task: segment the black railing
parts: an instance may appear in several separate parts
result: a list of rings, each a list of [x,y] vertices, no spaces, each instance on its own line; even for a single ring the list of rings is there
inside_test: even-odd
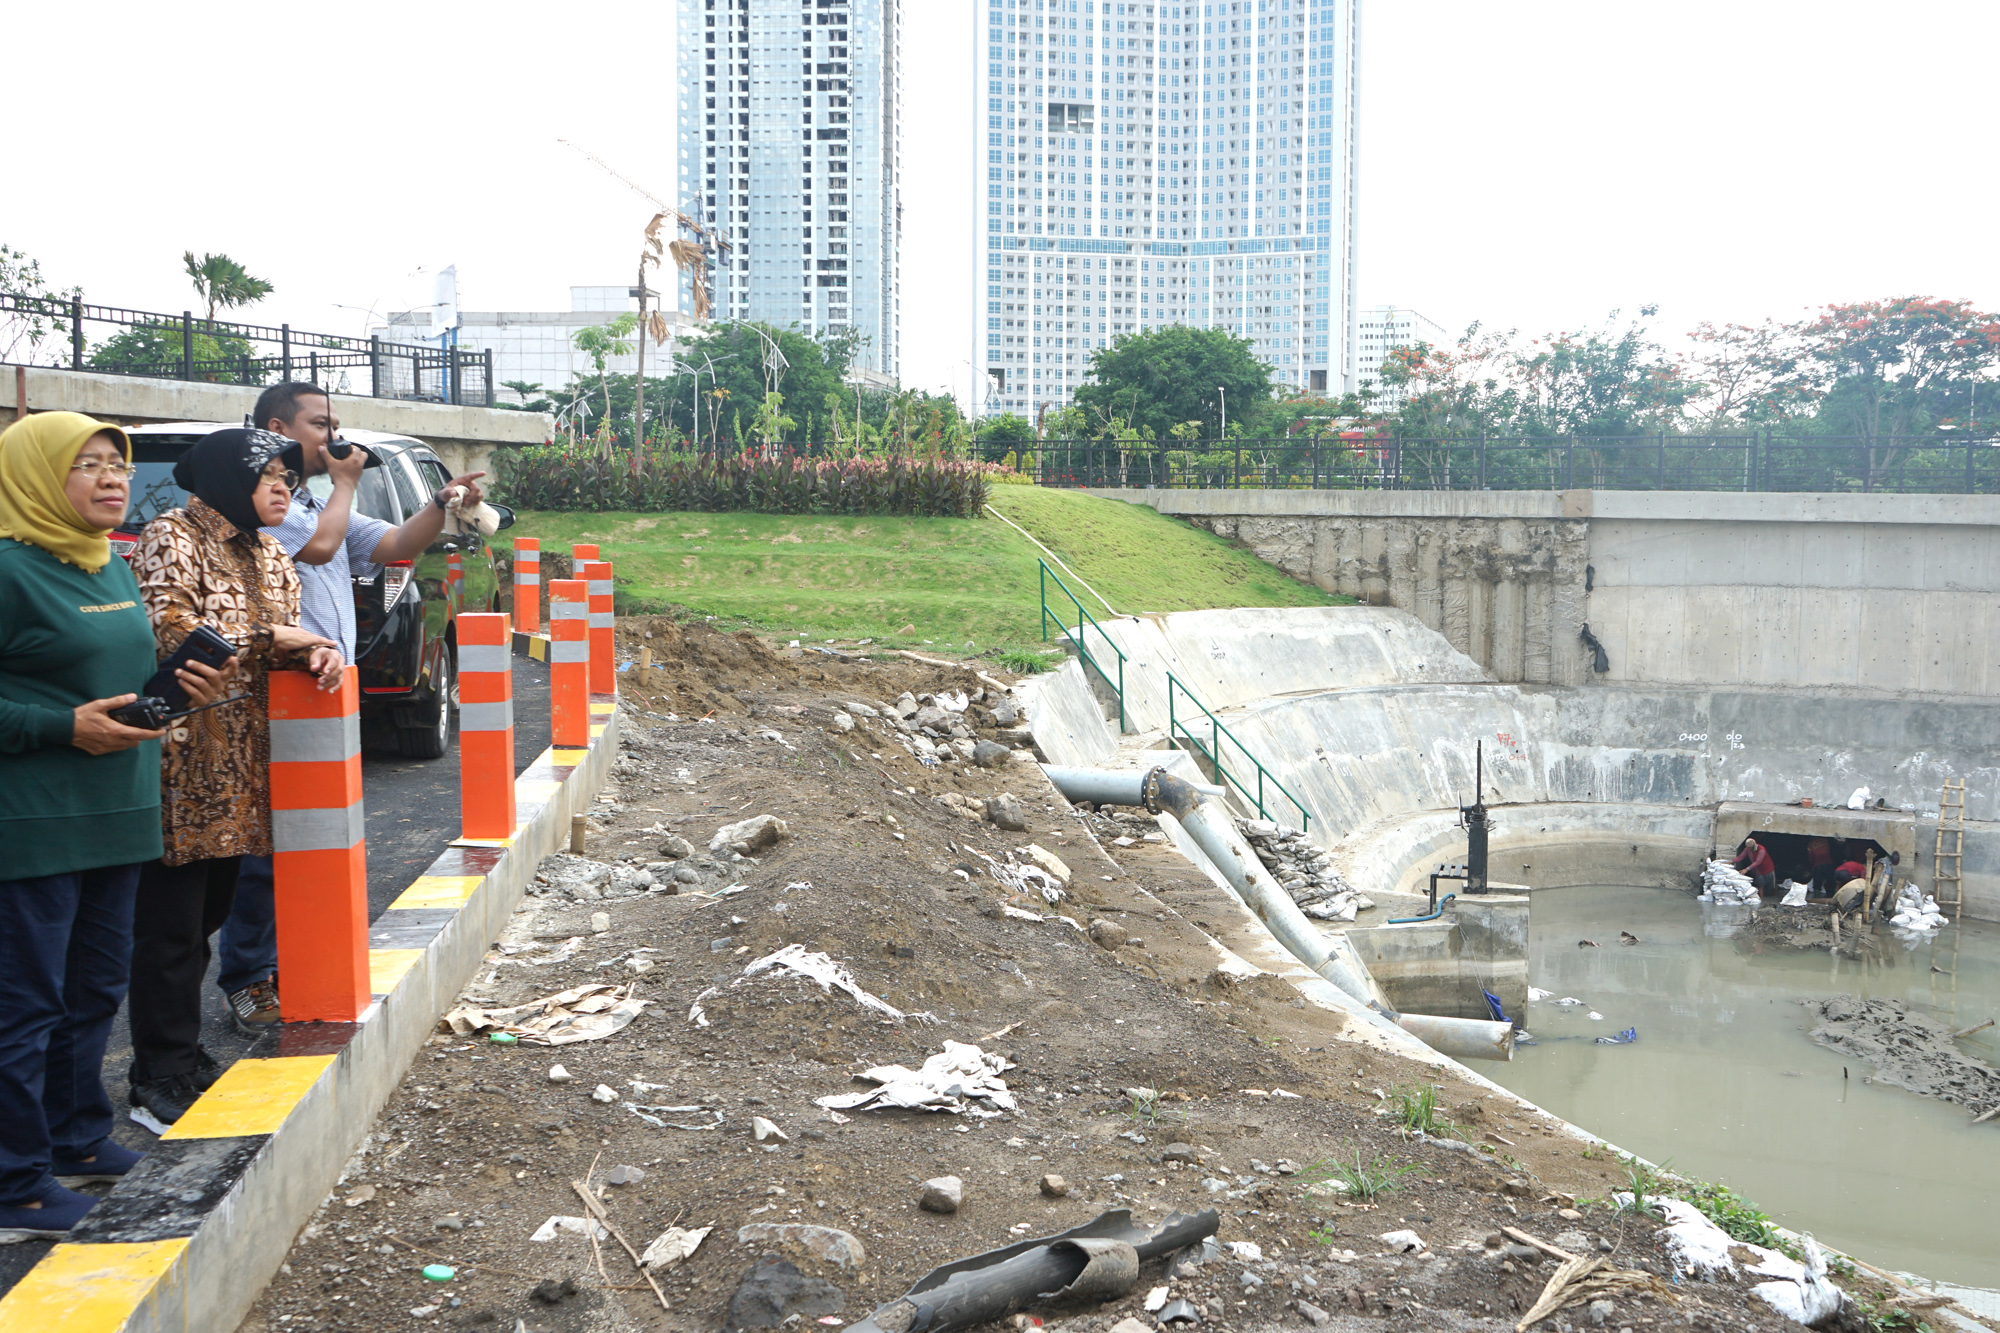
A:
[[[67,338],[70,370],[250,386],[302,379],[361,396],[491,407],[495,401],[491,351],[306,332],[287,325],[267,326],[90,304],[77,297],[36,297],[0,292],[0,318],[36,319]],[[89,326],[95,324],[110,330],[92,351]],[[142,335],[118,343],[118,333]]]
[[[1087,440],[1053,440],[1030,444],[1035,480],[1044,486],[1086,488],[1445,490],[1616,490],[2000,494],[2000,436],[1939,433],[1895,438],[1791,437],[1760,431],[1741,435],[1584,436],[1341,440],[1301,438],[1215,441],[1168,448]]]

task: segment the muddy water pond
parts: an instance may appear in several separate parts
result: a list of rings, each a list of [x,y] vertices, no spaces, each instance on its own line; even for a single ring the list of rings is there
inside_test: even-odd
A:
[[[1694,1177],[1723,1182],[1786,1226],[1807,1231],[1872,1263],[1967,1287],[2000,1288],[2000,1241],[1992,1230],[2000,1184],[2000,1119],[1975,1126],[1961,1107],[1869,1081],[1870,1069],[1819,1045],[1807,1035],[1818,1019],[1799,1002],[1842,994],[1903,1000],[1959,1030],[2000,1014],[2000,927],[1974,921],[1911,947],[1880,930],[1876,956],[1865,962],[1776,947],[1742,928],[1750,908],[1708,905],[1673,890],[1605,887],[1537,891],[1533,898],[1529,981],[1553,996],[1530,1004],[1524,1021],[1536,1040],[1507,1065],[1481,1065],[1497,1082],[1625,1149]],[[2000,1065],[1999,1027],[1959,1042],[1962,1053]],[[1638,1032],[1632,1044],[1596,1044],[1629,1028]],[[1621,930],[1642,942],[1621,946]]]

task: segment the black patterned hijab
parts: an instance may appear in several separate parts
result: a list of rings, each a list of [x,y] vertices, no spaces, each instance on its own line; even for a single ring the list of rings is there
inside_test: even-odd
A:
[[[252,428],[231,428],[210,433],[188,449],[176,463],[173,475],[177,485],[204,501],[243,533],[256,534],[263,526],[252,501],[264,468],[293,442],[270,431]]]

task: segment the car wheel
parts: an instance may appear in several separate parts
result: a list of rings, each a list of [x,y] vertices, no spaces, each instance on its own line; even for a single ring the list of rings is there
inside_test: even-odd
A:
[[[431,701],[412,708],[410,724],[399,727],[399,747],[407,757],[426,760],[444,757],[449,748],[452,718],[458,702],[458,687],[454,652],[448,644],[442,649]]]

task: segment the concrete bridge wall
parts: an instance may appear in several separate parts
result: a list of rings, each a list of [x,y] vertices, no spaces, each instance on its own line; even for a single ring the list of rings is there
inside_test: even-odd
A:
[[[30,412],[75,411],[121,425],[191,421],[240,422],[254,407],[260,388],[74,371],[59,368],[0,365],[0,429],[14,421],[22,395]],[[454,471],[488,470],[493,449],[540,444],[553,434],[553,419],[546,414],[334,394],[335,409],[344,427],[411,435],[431,445]]]
[[[1621,684],[1781,687],[1813,686],[1987,697],[2000,693],[2000,664],[1988,647],[2000,634],[2000,497],[1639,492],[1417,492],[1105,490],[1096,494],[1146,504],[1235,540],[1296,577],[1372,605],[1405,609],[1503,682],[1558,685]],[[1586,623],[1607,652],[1610,670],[1596,674],[1581,632]]]

